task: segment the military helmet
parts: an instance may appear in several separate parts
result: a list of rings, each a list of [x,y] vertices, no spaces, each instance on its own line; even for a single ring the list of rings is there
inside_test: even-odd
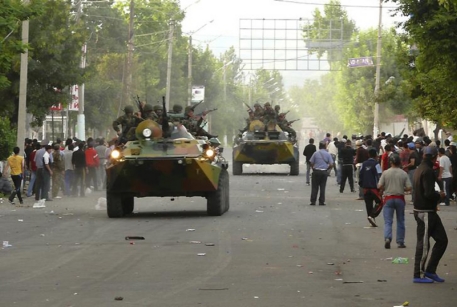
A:
[[[267,101],[264,105],[265,107],[270,106],[272,105],[268,102]]]
[[[274,108],[276,110],[280,110],[280,106],[279,105],[275,105]]]
[[[153,108],[154,111],[161,110],[163,110],[163,107],[159,105],[154,105]]]
[[[153,106],[151,104],[147,104],[143,107],[143,111],[145,112],[149,112],[153,111]]]
[[[128,106],[125,107],[124,110],[125,113],[133,113],[134,111],[133,106],[128,105]]]
[[[172,108],[175,113],[181,113],[183,109],[182,105],[176,104],[174,104]]]

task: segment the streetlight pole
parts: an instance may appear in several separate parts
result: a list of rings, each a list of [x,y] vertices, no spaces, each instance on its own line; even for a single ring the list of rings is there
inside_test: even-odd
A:
[[[378,29],[377,50],[377,54],[376,59],[377,57],[376,68],[376,79],[374,95],[375,98],[374,113],[373,138],[377,138],[376,137],[379,131],[379,104],[378,100],[380,88],[380,73],[381,65],[382,31],[382,0],[380,0],[379,9],[379,20]]]
[[[169,110],[170,108],[170,103],[171,83],[171,72],[172,62],[173,42],[174,24],[174,20],[171,20],[170,23],[169,33],[168,46],[168,51],[167,72],[166,93],[166,109]]]

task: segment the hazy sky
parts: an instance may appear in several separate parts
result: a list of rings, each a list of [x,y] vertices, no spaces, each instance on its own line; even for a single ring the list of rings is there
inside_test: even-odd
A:
[[[181,0],[181,7],[186,10],[186,16],[183,22],[183,32],[197,32],[193,34],[194,44],[209,45],[217,57],[233,45],[239,55],[239,35],[240,19],[310,19],[314,10],[318,8],[322,11],[327,0],[289,0],[278,1],[272,0]],[[379,17],[379,0],[342,0],[341,4],[348,13],[349,18],[355,21],[359,29],[377,28]],[[317,72],[300,71],[283,73],[286,85],[302,84],[305,79],[316,77],[323,73]],[[389,12],[394,8],[394,4],[383,4],[382,22],[384,27],[390,27],[402,19],[398,17],[391,17]]]

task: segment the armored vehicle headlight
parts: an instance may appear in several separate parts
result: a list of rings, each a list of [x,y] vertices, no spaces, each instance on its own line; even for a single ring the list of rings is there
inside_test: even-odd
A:
[[[149,138],[152,134],[152,133],[151,129],[147,128],[142,131],[144,132],[142,132],[144,137]]]
[[[209,157],[213,157],[215,153],[214,150],[210,149],[208,149],[205,153],[206,156]]]
[[[120,152],[117,150],[113,150],[111,153],[111,158],[116,159],[118,159],[120,156]]]

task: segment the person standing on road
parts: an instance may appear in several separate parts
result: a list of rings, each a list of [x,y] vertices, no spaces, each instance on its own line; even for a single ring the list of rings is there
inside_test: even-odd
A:
[[[338,172],[336,164],[338,152],[337,143],[338,145],[338,138],[335,137],[328,145],[327,148],[328,151],[332,157],[333,161],[335,161],[335,163],[331,169],[329,169],[328,174],[330,177],[331,173],[332,169],[333,169],[335,173],[335,177],[338,178]]]
[[[310,183],[310,175],[311,165],[310,160],[313,155],[316,151],[316,147],[314,144],[314,139],[312,138],[309,139],[309,144],[304,148],[303,155],[305,156],[306,160],[307,167],[306,174],[306,183],[309,187]]]
[[[340,187],[340,193],[343,193],[345,186],[347,178],[348,179],[351,191],[351,192],[355,192],[353,175],[354,171],[354,163],[355,151],[352,147],[352,143],[351,140],[347,140],[344,148],[340,149],[339,155],[342,161],[342,175]]]
[[[49,196],[50,185],[51,181],[51,177],[53,176],[53,172],[51,168],[52,162],[51,156],[52,146],[48,145],[45,146],[45,151],[43,157],[43,170],[42,177],[43,181],[42,186],[42,193],[41,198],[46,200],[47,201],[52,201],[52,200]]]
[[[105,144],[105,140],[104,139],[100,139],[97,146],[96,145],[95,149],[97,152],[98,157],[100,161],[99,166],[97,170],[98,182],[98,186],[102,189],[106,187],[106,182],[105,184],[106,176],[106,171],[105,169],[106,165],[106,161],[105,154],[107,147]]]
[[[13,155],[7,159],[7,166],[4,170],[4,174],[6,174],[6,170],[10,169],[11,178],[13,182],[15,189],[10,193],[9,200],[10,204],[14,205],[14,198],[17,196],[19,200],[20,204],[23,204],[23,200],[21,196],[21,188],[22,180],[24,172],[24,158],[18,155],[20,151],[19,147],[13,147]]]
[[[438,180],[442,181],[444,188],[445,194],[446,194],[444,202],[445,205],[448,206],[450,205],[450,199],[452,192],[451,188],[452,182],[452,166],[451,161],[448,156],[445,155],[445,149],[443,148],[439,148],[438,152],[439,156],[439,171]]]
[[[358,184],[363,191],[364,200],[366,205],[367,218],[369,222],[373,227],[377,227],[376,221],[373,215],[374,205],[375,202],[380,203],[382,200],[379,194],[378,185],[379,179],[382,173],[380,165],[376,159],[377,153],[376,149],[372,148],[368,151],[369,159],[363,162],[360,168]]]
[[[363,141],[361,140],[357,140],[356,143],[356,153],[355,157],[356,175],[356,182],[360,184],[358,185],[361,187],[360,183],[359,183],[361,179],[360,178],[359,176],[360,172],[363,162],[364,162],[369,159],[369,155],[368,150],[363,147]],[[359,196],[356,200],[363,200],[364,198],[364,192],[363,188],[360,188],[359,189]]]
[[[437,159],[438,152],[435,147],[428,146],[424,150],[424,154],[423,161],[416,170],[413,178],[414,208],[414,216],[417,223],[417,240],[415,256],[413,283],[424,283],[443,282],[445,281],[436,274],[436,270],[439,263],[446,250],[448,243],[447,233],[437,212],[437,206],[439,201],[445,198],[444,191],[439,192],[435,191],[435,184],[436,178],[433,170],[433,166]],[[431,236],[435,241],[430,258],[426,266],[426,264],[430,248],[429,243]]]
[[[311,188],[312,190],[310,200],[311,201],[310,205],[316,205],[317,195],[320,189],[319,198],[319,205],[325,206],[325,192],[328,175],[326,171],[333,166],[334,162],[332,159],[331,155],[327,152],[325,143],[321,142],[319,144],[319,150],[314,153],[310,159],[310,163],[313,170],[312,175]]]
[[[64,151],[64,162],[65,168],[64,183],[64,187],[65,195],[67,196],[71,196],[71,189],[73,181],[74,169],[72,161],[72,158],[74,146],[73,144],[69,144]]]
[[[62,187],[63,177],[65,169],[64,158],[61,153],[59,144],[54,144],[53,146],[54,150],[52,154],[54,162],[53,162],[51,167],[53,171],[52,182],[52,197],[53,199],[57,198],[61,198],[58,194],[59,191]]]
[[[407,174],[401,169],[401,160],[399,155],[393,152],[389,157],[390,167],[383,172],[378,185],[381,195],[384,195],[384,205],[383,209],[384,223],[384,232],[385,248],[389,250],[392,239],[392,228],[394,212],[396,213],[397,222],[396,237],[396,242],[399,248],[405,248],[404,240],[405,238],[405,200],[404,193],[411,190],[411,184]]]
[[[86,163],[86,158],[85,154],[83,150],[84,146],[83,142],[78,143],[78,150],[74,151],[72,157],[72,162],[74,169],[74,174],[73,187],[72,192],[73,196],[78,196],[78,185],[79,187],[79,196],[84,198],[85,194],[85,175],[87,170]]]

